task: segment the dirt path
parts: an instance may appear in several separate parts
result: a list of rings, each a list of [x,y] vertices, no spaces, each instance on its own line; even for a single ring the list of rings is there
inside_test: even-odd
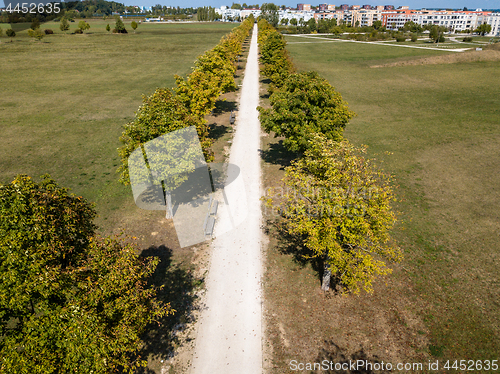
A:
[[[212,243],[213,249],[209,272],[206,283],[207,289],[205,306],[199,322],[191,373],[224,374],[245,373],[258,374],[262,372],[261,291],[262,258],[261,251],[262,238],[260,200],[261,195],[260,144],[260,125],[256,108],[259,103],[259,75],[257,37],[257,28],[255,24],[241,91],[239,110],[236,121],[237,126],[229,159],[229,163],[237,165],[240,169],[244,184],[245,193],[238,191],[236,206],[246,208],[247,215],[244,222],[235,229],[227,233],[216,237]],[[215,233],[225,222],[225,216],[218,218]],[[241,208],[238,213],[243,213]]]

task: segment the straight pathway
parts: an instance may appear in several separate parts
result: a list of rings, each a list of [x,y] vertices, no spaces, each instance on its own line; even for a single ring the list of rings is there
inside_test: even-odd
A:
[[[239,207],[246,207],[245,212],[240,209],[239,214],[246,213],[246,219],[236,229],[216,237],[212,243],[213,248],[206,286],[207,291],[205,303],[206,307],[202,312],[198,327],[198,331],[191,369],[191,374],[260,374],[262,370],[262,299],[261,290],[262,256],[261,252],[262,240],[260,198],[261,197],[260,140],[261,131],[257,108],[259,104],[259,76],[257,34],[257,25],[254,26],[241,92],[239,110],[236,121],[236,129],[228,163],[238,165],[243,178],[244,190],[236,194],[241,201],[235,204]],[[218,218],[219,225],[223,225],[224,216],[222,220]]]
[[[345,42],[380,45],[406,48],[423,49],[444,51],[460,53],[471,49],[471,47],[463,48],[442,48],[422,46],[417,46],[401,44],[389,43],[382,41],[359,41],[347,39],[334,39],[314,36],[315,35],[300,34],[288,34],[288,36],[317,40],[321,40],[322,41],[310,42],[290,42],[287,44],[297,44],[302,43],[313,44],[311,43]],[[320,34],[315,34],[316,35]]]

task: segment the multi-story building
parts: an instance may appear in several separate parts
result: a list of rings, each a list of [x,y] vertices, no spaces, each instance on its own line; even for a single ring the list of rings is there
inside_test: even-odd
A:
[[[330,11],[335,10],[335,5],[331,4],[319,4],[318,9],[318,11],[322,12],[325,11]]]
[[[314,17],[316,21],[323,20],[337,19],[337,24],[340,24],[342,20],[343,22],[344,16],[344,12],[340,10],[336,10],[338,11],[322,12],[318,12],[314,13]]]
[[[487,35],[496,36],[500,36],[500,13],[491,13],[487,18],[486,23],[490,25],[491,25],[492,29],[490,33]]]
[[[240,15],[241,19],[245,19],[247,17],[251,14],[256,18],[261,15],[261,10],[256,8],[251,8],[247,9],[243,9],[240,11]]]
[[[422,26],[431,24],[446,27],[451,31],[457,31],[474,30],[481,24],[490,20],[493,21],[494,17],[489,18],[488,15],[493,13],[478,11],[450,11],[442,10],[438,11],[430,10],[413,10],[406,9],[402,10],[385,11],[381,13],[381,20],[383,25],[389,29],[401,29],[407,21],[412,21]]]
[[[341,10],[336,10],[335,5],[327,4],[320,4],[317,11],[311,10],[311,4],[297,4],[297,10],[287,9],[279,9],[279,20],[283,18],[306,22],[313,18],[317,21],[324,19],[336,19],[339,24],[343,23],[353,26],[372,26],[374,21],[381,21],[383,25],[389,29],[401,29],[407,21],[412,21],[422,26],[429,25],[437,25],[446,27],[451,31],[461,31],[474,30],[480,25],[484,23],[491,25],[491,31],[487,36],[500,36],[500,13],[494,13],[480,10],[470,11],[423,10],[411,10],[404,6],[397,9],[386,9],[392,6],[379,6],[369,9],[366,5],[362,7],[355,5],[350,8],[346,3],[340,6]],[[243,19],[252,14],[257,18],[261,13],[260,9],[231,9],[225,6],[216,10],[226,20],[242,18]]]
[[[310,11],[311,9],[311,4],[297,4],[297,10],[306,11]]]

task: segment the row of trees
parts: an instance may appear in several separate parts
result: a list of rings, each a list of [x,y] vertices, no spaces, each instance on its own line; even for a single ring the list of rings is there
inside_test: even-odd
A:
[[[370,293],[375,276],[387,274],[391,271],[381,259],[396,261],[401,260],[401,251],[390,239],[389,231],[395,223],[395,216],[390,206],[393,196],[389,178],[378,172],[364,156],[366,149],[355,147],[343,138],[343,130],[354,114],[338,92],[324,79],[315,72],[296,73],[285,49],[285,39],[266,20],[260,19],[259,24],[259,42],[264,74],[271,80],[270,93],[270,109],[259,107],[261,122],[266,132],[284,137],[284,145],[289,151],[296,152],[297,158],[285,171],[284,192],[278,196],[268,196],[268,205],[278,210],[283,219],[283,229],[296,240],[297,245],[306,249],[309,257],[320,258],[324,264],[323,289],[329,290],[332,275],[345,292],[358,293],[362,288]]]
[[[157,296],[158,288],[148,285],[148,280],[158,266],[159,259],[141,259],[137,254],[137,249],[119,237],[103,237],[96,233],[97,229],[93,222],[96,215],[95,208],[81,197],[71,194],[46,175],[39,183],[21,174],[12,183],[0,186],[0,372],[5,373],[63,373],[76,372],[89,373],[134,372],[147,362],[137,354],[143,343],[140,338],[151,321],[160,322],[164,316],[174,313],[170,305],[160,301]],[[254,21],[250,19],[219,42],[216,47],[199,58],[193,72],[184,83],[176,91],[159,89],[153,95],[144,98],[144,105],[138,110],[135,121],[126,126],[122,139],[125,144],[121,154],[163,133],[195,124],[207,141],[207,135],[202,116],[213,108],[211,96],[235,87],[227,78],[219,80],[219,76],[228,65],[227,61],[234,63],[241,50],[241,45]],[[199,97],[209,97],[203,106],[194,105],[194,93]]]
[[[128,158],[133,151],[149,141],[169,132],[195,125],[207,163],[213,160],[213,153],[210,148],[213,142],[208,135],[208,126],[204,116],[214,109],[217,100],[221,94],[236,89],[234,78],[237,58],[241,51],[243,42],[248,35],[254,22],[253,17],[248,17],[242,24],[223,37],[217,46],[201,55],[195,62],[195,67],[186,79],[176,75],[176,86],[173,90],[159,88],[150,97],[143,96],[143,104],[137,112],[134,121],[125,125],[124,130],[120,139],[124,145],[119,149],[119,154],[122,160],[122,164],[119,169],[121,183],[130,184],[128,165]]]
[[[196,11],[198,21],[213,21],[221,19],[222,17],[220,14],[215,12],[215,8],[214,8],[210,6],[208,7],[204,6],[206,7],[201,7],[197,8],[197,13]]]

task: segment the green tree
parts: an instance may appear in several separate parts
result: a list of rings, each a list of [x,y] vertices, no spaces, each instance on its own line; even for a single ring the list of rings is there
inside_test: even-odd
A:
[[[41,41],[45,35],[44,32],[41,31],[40,28],[34,29],[36,30],[30,29],[28,30],[28,34],[29,36],[34,38],[38,40],[39,41]]]
[[[96,214],[93,206],[80,197],[71,194],[46,175],[39,183],[26,176],[20,175],[10,184],[0,185],[0,363],[3,373],[34,373],[89,372],[110,373],[121,367],[128,371],[145,363],[141,360],[135,361],[130,356],[136,352],[141,344],[140,336],[151,321],[172,312],[170,307],[155,300],[156,289],[146,286],[146,280],[153,272],[159,260],[141,261],[134,248],[115,238],[101,238],[95,235],[96,227],[92,222]]]
[[[113,32],[114,33],[127,33],[127,31],[123,22],[119,17],[116,17],[115,29],[114,27]]]
[[[290,151],[304,152],[311,143],[309,141],[315,132],[323,134],[328,138],[337,141],[342,140],[344,129],[348,122],[354,115],[340,95],[325,79],[321,78],[317,72],[306,72],[302,73],[291,74],[282,87],[274,92],[270,97],[271,109],[265,109],[259,106],[260,120],[266,132],[274,131],[277,136],[285,136],[284,144]]]
[[[87,31],[90,27],[90,25],[86,22],[82,20],[78,23],[78,27],[83,33],[86,29]]]
[[[3,30],[0,26],[0,38],[3,34]]]
[[[233,2],[231,6],[231,9],[242,9],[242,7],[239,3],[235,3]]]
[[[68,21],[64,16],[61,20],[59,27],[61,31],[65,31],[69,30],[70,26]]]
[[[306,24],[309,28],[310,33],[311,32],[313,32],[317,31],[317,24],[315,19],[313,18],[312,18],[308,20]]]
[[[286,169],[284,181],[286,191],[283,196],[271,197],[267,203],[278,206],[283,217],[285,230],[310,252],[310,257],[322,259],[324,266],[322,289],[328,291],[332,275],[343,288],[343,292],[357,293],[362,289],[368,292],[372,291],[372,284],[377,275],[385,275],[392,272],[381,259],[398,262],[402,257],[401,251],[391,240],[389,232],[396,220],[395,215],[391,209],[390,202],[394,199],[388,178],[374,168],[363,156],[365,149],[358,149],[346,141],[336,142],[319,135],[311,137],[310,144],[303,157]]]
[[[12,42],[12,38],[16,36],[16,34],[14,30],[10,28],[11,29],[7,29],[6,31],[6,35],[11,38],[11,42]]]
[[[433,25],[430,29],[429,37],[434,43],[443,42],[445,41],[444,34],[443,36],[444,32],[448,29],[445,27],[440,26],[436,25]]]
[[[372,25],[375,30],[379,30],[382,26],[382,21],[376,20],[378,21],[373,21],[373,25]]]
[[[416,33],[418,33],[422,31],[422,27],[418,24],[412,21],[408,21],[404,24],[403,29],[403,31],[408,31]]]
[[[279,9],[277,5],[273,3],[263,3],[261,7],[261,13],[260,17],[263,19],[267,20],[273,27],[278,27],[279,17],[278,11]]]
[[[32,30],[36,30],[36,29],[40,28],[40,20],[38,18],[34,18],[32,22],[31,23],[31,28]]]
[[[202,147],[207,161],[212,161],[210,147],[212,143],[208,137],[208,128],[205,122],[201,120],[199,116],[193,115],[185,106],[179,97],[175,96],[171,90],[163,89],[158,89],[150,96],[143,96],[143,104],[136,113],[135,119],[124,126],[124,130],[120,139],[123,144],[118,150],[122,163],[119,169],[121,176],[120,181],[125,184],[130,184],[130,180],[128,166],[128,159],[132,152],[147,142],[167,133],[187,127],[192,126],[196,126]]]
[[[484,23],[478,27],[475,31],[476,32],[483,36],[486,34],[490,33],[492,28],[491,25],[487,24],[488,23]]]
[[[131,24],[131,26],[134,31],[134,34],[136,29],[137,29],[138,25],[135,21],[132,21]]]
[[[111,29],[109,24],[107,24],[106,28],[106,32],[107,30],[109,32]]]
[[[290,20],[290,24],[293,26],[297,26],[297,19],[293,18]]]

